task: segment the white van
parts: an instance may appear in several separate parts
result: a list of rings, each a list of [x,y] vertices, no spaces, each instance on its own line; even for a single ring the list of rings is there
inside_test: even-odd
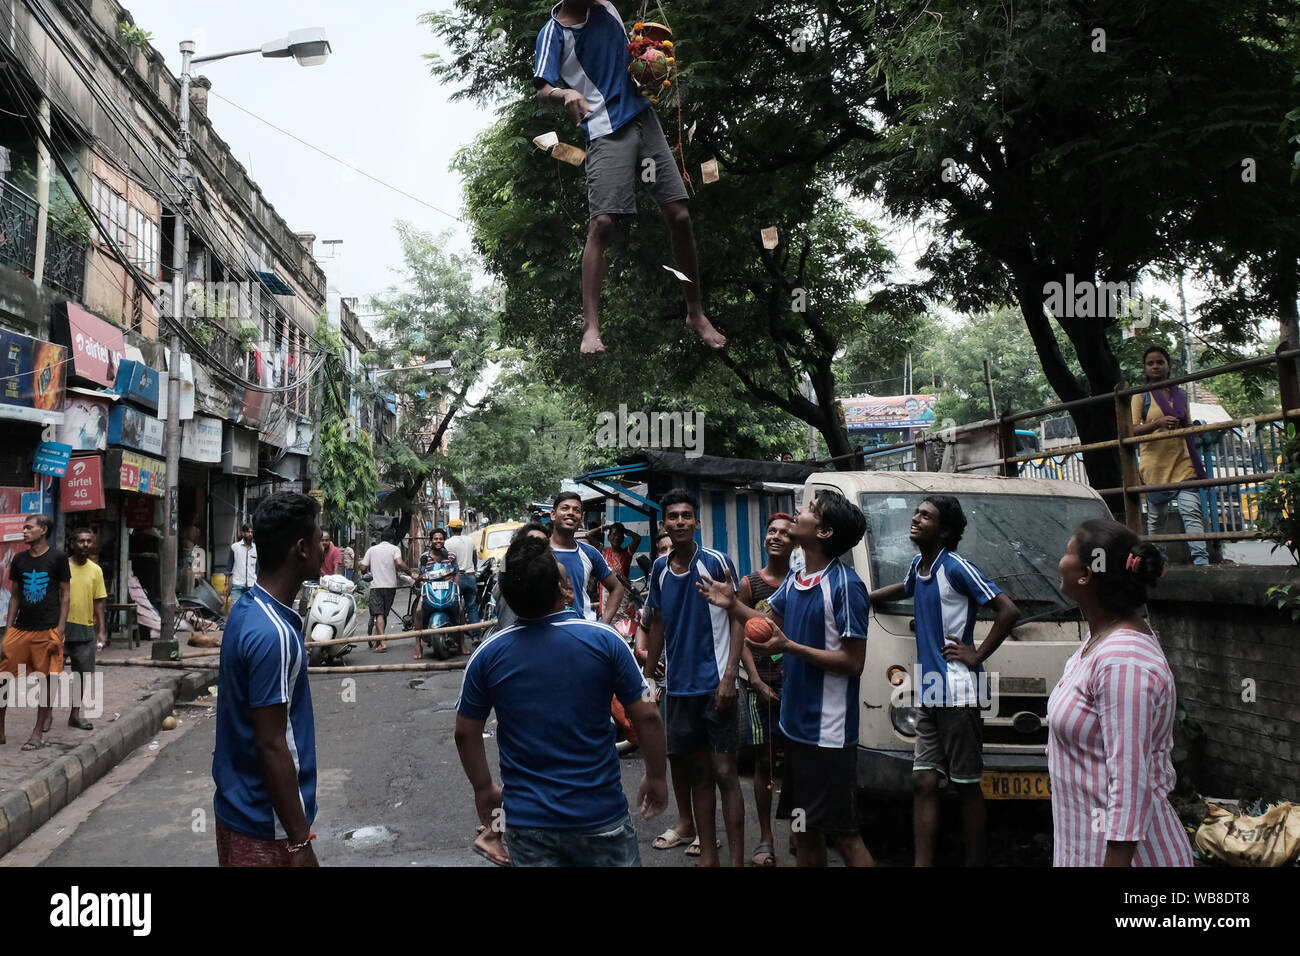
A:
[[[1021,621],[983,667],[989,678],[990,706],[984,710],[984,794],[988,799],[1039,800],[1050,799],[1045,751],[1047,698],[1082,639],[1085,626],[1077,608],[1059,592],[1059,561],[1075,528],[1087,519],[1111,517],[1100,496],[1090,487],[1065,481],[929,472],[820,472],[808,478],[803,489],[804,501],[824,489],[835,489],[861,508],[868,522],[864,539],[842,558],[873,590],[903,580],[917,551],[909,536],[912,513],[927,494],[951,494],[959,500],[969,523],[957,549],[1014,600],[1022,614]],[[858,772],[860,788],[875,794],[910,794],[917,713],[909,695],[916,670],[916,648],[910,599],[873,606],[862,677]],[[993,615],[982,611],[973,634],[977,647],[989,630]]]

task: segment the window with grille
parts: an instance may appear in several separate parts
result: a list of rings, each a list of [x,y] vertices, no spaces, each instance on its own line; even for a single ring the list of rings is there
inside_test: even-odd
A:
[[[95,179],[93,191],[93,201],[99,219],[105,231],[115,245],[125,253],[127,245],[127,204],[125,199],[100,180]]]
[[[134,206],[129,205],[124,197],[101,180],[94,179],[92,199],[97,216],[111,240],[129,261],[147,275],[161,277],[161,234],[160,225]]]

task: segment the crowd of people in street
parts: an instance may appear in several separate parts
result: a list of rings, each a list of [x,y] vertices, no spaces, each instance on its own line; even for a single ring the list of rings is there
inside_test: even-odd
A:
[[[909,532],[917,553],[903,580],[869,589],[843,556],[862,540],[867,521],[856,504],[825,490],[791,514],[771,515],[764,534],[765,565],[742,579],[729,555],[698,544],[699,507],[690,493],[677,488],[664,496],[641,625],[631,642],[607,624],[619,610],[625,578],[594,545],[577,539],[583,508],[577,495],[558,495],[550,527],[532,522],[517,530],[500,570],[500,619],[514,618],[481,644],[467,663],[457,707],[455,739],[481,825],[471,849],[499,865],[638,865],[642,859],[621,778],[610,704],[617,702],[635,734],[646,768],[632,807],[648,820],[675,804],[676,820],[650,844],[655,852],[682,846],[703,865],[777,865],[779,855],[771,819],[788,820],[798,865],[825,866],[832,846],[847,866],[873,865],[860,828],[856,770],[861,679],[872,603],[912,599],[921,687],[933,674],[937,695],[921,700],[913,766],[915,864],[934,863],[940,786],[958,788],[967,864],[985,863],[979,677],[1020,616],[1014,602],[958,551],[967,520],[956,497],[931,494],[915,508]],[[1173,679],[1158,642],[1138,612],[1165,565],[1160,551],[1117,522],[1093,519],[1080,526],[1062,548],[1060,590],[1079,605],[1089,630],[1050,697],[1047,716],[1057,865],[1191,865],[1190,849],[1166,796],[1172,787]],[[314,500],[285,492],[265,500],[252,522],[261,557],[258,580],[233,609],[222,648],[214,773],[221,863],[314,864],[310,829],[315,815],[315,746],[300,620],[290,606],[301,583],[318,575],[326,555]],[[760,830],[753,851],[746,853],[744,796],[736,760],[742,746],[755,750],[753,792]],[[494,779],[483,738],[485,720],[496,713],[500,782]],[[994,619],[978,646],[974,640],[976,614],[983,607]],[[603,612],[587,596],[591,581],[607,591]],[[393,544],[361,559],[374,572]]]

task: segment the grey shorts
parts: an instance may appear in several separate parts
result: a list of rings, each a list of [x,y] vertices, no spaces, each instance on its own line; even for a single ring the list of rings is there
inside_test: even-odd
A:
[[[930,707],[922,706],[918,720],[913,771],[932,770],[958,784],[978,783],[982,775],[982,732],[981,711],[979,707]]]
[[[96,643],[93,638],[88,641],[65,641],[65,664],[68,671],[82,674],[93,674],[95,669]]]
[[[602,215],[631,215],[637,213],[636,185],[642,181],[659,206],[689,198],[677,165],[653,108],[648,108],[615,132],[591,141],[588,145],[586,165],[590,219]]]
[[[387,618],[392,608],[396,593],[396,588],[379,588],[371,587],[368,596],[368,606],[371,616]]]

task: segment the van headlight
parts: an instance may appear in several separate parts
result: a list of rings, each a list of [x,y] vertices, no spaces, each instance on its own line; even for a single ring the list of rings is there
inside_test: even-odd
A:
[[[917,725],[920,713],[918,708],[891,703],[890,710],[891,722],[896,731],[906,737],[915,737]]]

